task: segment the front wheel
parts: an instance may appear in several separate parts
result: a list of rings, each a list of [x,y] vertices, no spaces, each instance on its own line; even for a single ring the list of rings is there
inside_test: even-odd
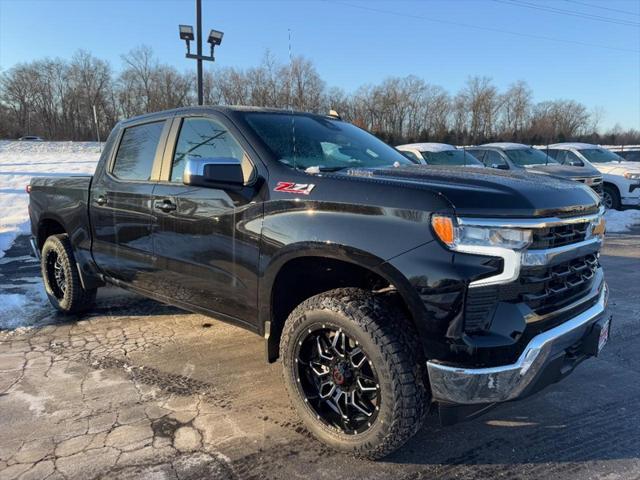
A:
[[[41,254],[41,271],[46,293],[51,304],[62,313],[69,314],[75,314],[86,310],[92,306],[95,300],[97,289],[85,290],[82,286],[76,263],[68,236],[64,234],[50,236],[45,242]]]
[[[360,289],[349,288],[333,290],[310,298],[297,307],[288,318],[283,331],[280,355],[283,361],[284,379],[291,401],[307,427],[318,439],[337,450],[373,459],[381,458],[400,447],[420,429],[426,408],[426,395],[420,351],[410,325],[398,309],[383,299]]]
[[[603,188],[603,195],[602,200],[604,205],[606,209],[610,209],[621,210],[621,205],[620,196],[618,190],[614,187],[610,185],[605,185]]]

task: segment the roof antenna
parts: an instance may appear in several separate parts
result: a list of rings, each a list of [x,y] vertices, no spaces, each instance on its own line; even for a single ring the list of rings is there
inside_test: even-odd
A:
[[[295,121],[295,117],[293,109],[292,98],[293,70],[292,42],[291,30],[289,27],[288,32],[288,48],[290,65],[289,80],[289,89],[288,96],[289,108],[291,115],[292,138],[293,156],[293,165],[294,169],[297,169],[297,157],[296,144]]]

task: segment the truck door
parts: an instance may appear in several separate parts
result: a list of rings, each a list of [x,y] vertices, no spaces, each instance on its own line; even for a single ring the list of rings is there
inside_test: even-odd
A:
[[[149,273],[153,265],[153,252],[151,234],[152,221],[151,198],[154,185],[158,178],[166,136],[170,126],[170,120],[163,119],[124,127],[116,141],[116,145],[102,169],[97,171],[91,186],[90,216],[93,233],[93,243],[92,252],[96,263],[103,273],[110,277],[127,283],[133,286],[148,289],[152,288]]]
[[[180,303],[226,316],[232,321],[257,318],[258,266],[263,194],[260,190],[261,181],[257,181],[253,187],[235,188],[209,188],[184,185],[182,179],[185,161],[190,157],[198,159],[211,158],[233,158],[241,161],[245,171],[258,175],[257,166],[248,156],[249,147],[226,118],[194,116],[175,119],[168,142],[160,181],[153,190],[153,247],[156,258],[155,285],[162,285],[162,294]]]

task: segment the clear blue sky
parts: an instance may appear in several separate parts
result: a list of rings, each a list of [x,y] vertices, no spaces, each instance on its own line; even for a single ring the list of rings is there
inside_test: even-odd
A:
[[[414,74],[455,93],[470,75],[489,75],[501,89],[520,78],[526,80],[534,91],[535,101],[569,97],[592,107],[604,107],[603,128],[609,128],[618,123],[624,128],[640,128],[640,0],[506,0],[360,1],[356,0],[300,1],[233,1],[203,0],[203,27],[225,31],[224,43],[217,50],[217,66],[252,66],[258,64],[267,48],[283,62],[288,58],[288,29],[292,30],[294,54],[302,54],[313,60],[329,86],[338,86],[350,91],[365,83],[376,83],[388,76]],[[110,62],[115,71],[121,67],[120,55],[143,43],[152,46],[160,60],[174,65],[181,70],[195,67],[184,56],[184,47],[177,34],[177,23],[194,24],[194,2],[190,0],[0,0],[0,69],[6,70],[18,62],[47,56],[69,58],[77,48],[81,47]],[[560,39],[554,41],[534,36]],[[514,35],[497,30],[520,33]]]

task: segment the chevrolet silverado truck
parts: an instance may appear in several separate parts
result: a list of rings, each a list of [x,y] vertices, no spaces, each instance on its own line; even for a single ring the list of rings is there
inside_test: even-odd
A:
[[[506,170],[517,169],[525,169],[532,173],[544,175],[551,175],[580,182],[590,186],[598,195],[603,196],[603,177],[594,167],[581,168],[575,165],[561,164],[549,155],[546,150],[536,149],[523,144],[506,142],[496,142],[467,148],[467,151],[474,155],[488,167]]]
[[[419,143],[398,145],[395,148],[408,158],[419,164],[436,165],[444,165],[453,167],[462,166],[483,168],[485,166],[465,149],[458,149],[452,145],[440,143],[432,143]]]
[[[291,401],[309,431],[330,447],[366,458],[381,458],[399,447],[419,430],[427,412],[439,413],[443,424],[469,419],[502,402],[524,398],[563,378],[584,360],[597,355],[609,337],[610,317],[606,309],[608,292],[598,258],[605,230],[600,199],[590,188],[575,182],[518,171],[418,165],[364,130],[331,116],[247,107],[192,107],[147,115],[120,122],[110,134],[93,176],[34,178],[29,185],[32,246],[40,258],[44,286],[52,305],[63,313],[76,315],[92,307],[99,287],[110,284],[245,328],[265,338],[267,361],[282,360],[284,382]]]
[[[588,169],[597,168],[601,173],[604,179],[603,196],[603,203],[606,208],[620,210],[624,207],[640,207],[640,164],[623,158],[616,153],[599,146],[585,143],[559,143],[547,146],[548,154],[564,165],[570,165]]]

